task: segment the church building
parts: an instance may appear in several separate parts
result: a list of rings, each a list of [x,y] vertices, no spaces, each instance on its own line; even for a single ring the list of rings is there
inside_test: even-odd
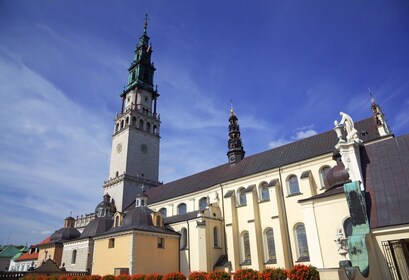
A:
[[[341,122],[335,122],[334,129],[254,155],[245,156],[244,140],[240,134],[239,118],[235,111],[226,112],[227,144],[225,164],[164,184],[159,182],[160,118],[156,108],[160,96],[153,82],[156,69],[151,61],[152,50],[147,33],[147,21],[135,50],[133,60],[128,69],[128,83],[120,95],[120,113],[115,116],[110,165],[108,178],[103,185],[103,199],[92,214],[75,219],[75,227],[78,231],[62,229],[49,245],[55,255],[63,243],[62,255],[59,263],[69,271],[87,271],[93,274],[131,274],[183,272],[187,276],[194,271],[210,271],[220,270],[232,272],[249,267],[259,271],[272,267],[290,268],[296,264],[312,265],[318,268],[322,279],[341,279],[338,273],[339,263],[349,258],[354,264],[356,248],[351,238],[358,235],[357,227],[366,230],[361,250],[370,264],[362,268],[362,274],[370,275],[370,279],[402,279],[409,274],[409,135],[394,137],[378,104],[373,99],[368,106],[368,118],[355,122],[345,113],[341,113]],[[358,197],[353,196],[344,187],[352,183],[360,188]],[[356,217],[358,212],[364,213],[359,221]]]

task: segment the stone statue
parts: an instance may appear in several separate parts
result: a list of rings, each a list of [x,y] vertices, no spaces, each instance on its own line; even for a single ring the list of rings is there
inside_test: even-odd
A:
[[[337,244],[338,248],[338,253],[346,259],[346,256],[348,252],[348,245],[347,243],[348,239],[344,237],[344,235],[342,230],[339,226],[336,231],[336,239],[334,240]]]
[[[336,120],[334,123],[335,127],[337,128],[343,125],[346,132],[346,141],[348,142],[353,141],[358,143],[362,142],[358,137],[358,133],[356,129],[354,127],[354,123],[352,119],[348,114],[341,112],[340,111],[341,121],[338,123]],[[342,135],[336,130],[337,131],[337,135],[340,140],[342,140]]]

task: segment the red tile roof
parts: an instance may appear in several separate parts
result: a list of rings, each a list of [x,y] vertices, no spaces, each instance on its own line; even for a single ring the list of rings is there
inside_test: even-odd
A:
[[[15,260],[15,262],[25,261],[30,260],[37,260],[38,258],[38,253],[34,253],[30,254],[29,253],[30,252],[25,253]]]

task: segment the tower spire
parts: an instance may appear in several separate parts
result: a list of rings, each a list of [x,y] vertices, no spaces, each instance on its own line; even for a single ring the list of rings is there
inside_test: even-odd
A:
[[[377,104],[374,98],[370,89],[368,88],[369,93],[371,98],[371,109],[373,113],[373,118],[376,125],[378,129],[380,136],[383,136],[392,134],[391,130],[387,124],[384,114],[382,111],[381,107]]]
[[[147,32],[148,20],[149,20],[148,15],[149,14],[145,14],[144,27],[144,34],[148,33]]]
[[[228,151],[227,153],[228,159],[231,164],[240,162],[244,157],[245,153],[242,142],[241,137],[240,130],[237,117],[235,114],[233,107],[231,106],[230,112],[229,123],[228,147]]]

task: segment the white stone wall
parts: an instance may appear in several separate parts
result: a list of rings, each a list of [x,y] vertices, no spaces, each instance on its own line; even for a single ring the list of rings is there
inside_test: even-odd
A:
[[[91,269],[91,265],[93,254],[93,243],[92,239],[87,239],[86,239],[64,243],[63,253],[62,258],[62,264],[65,264],[65,269],[68,271],[87,271],[87,269]],[[77,250],[76,258],[75,263],[72,263],[73,250]]]

